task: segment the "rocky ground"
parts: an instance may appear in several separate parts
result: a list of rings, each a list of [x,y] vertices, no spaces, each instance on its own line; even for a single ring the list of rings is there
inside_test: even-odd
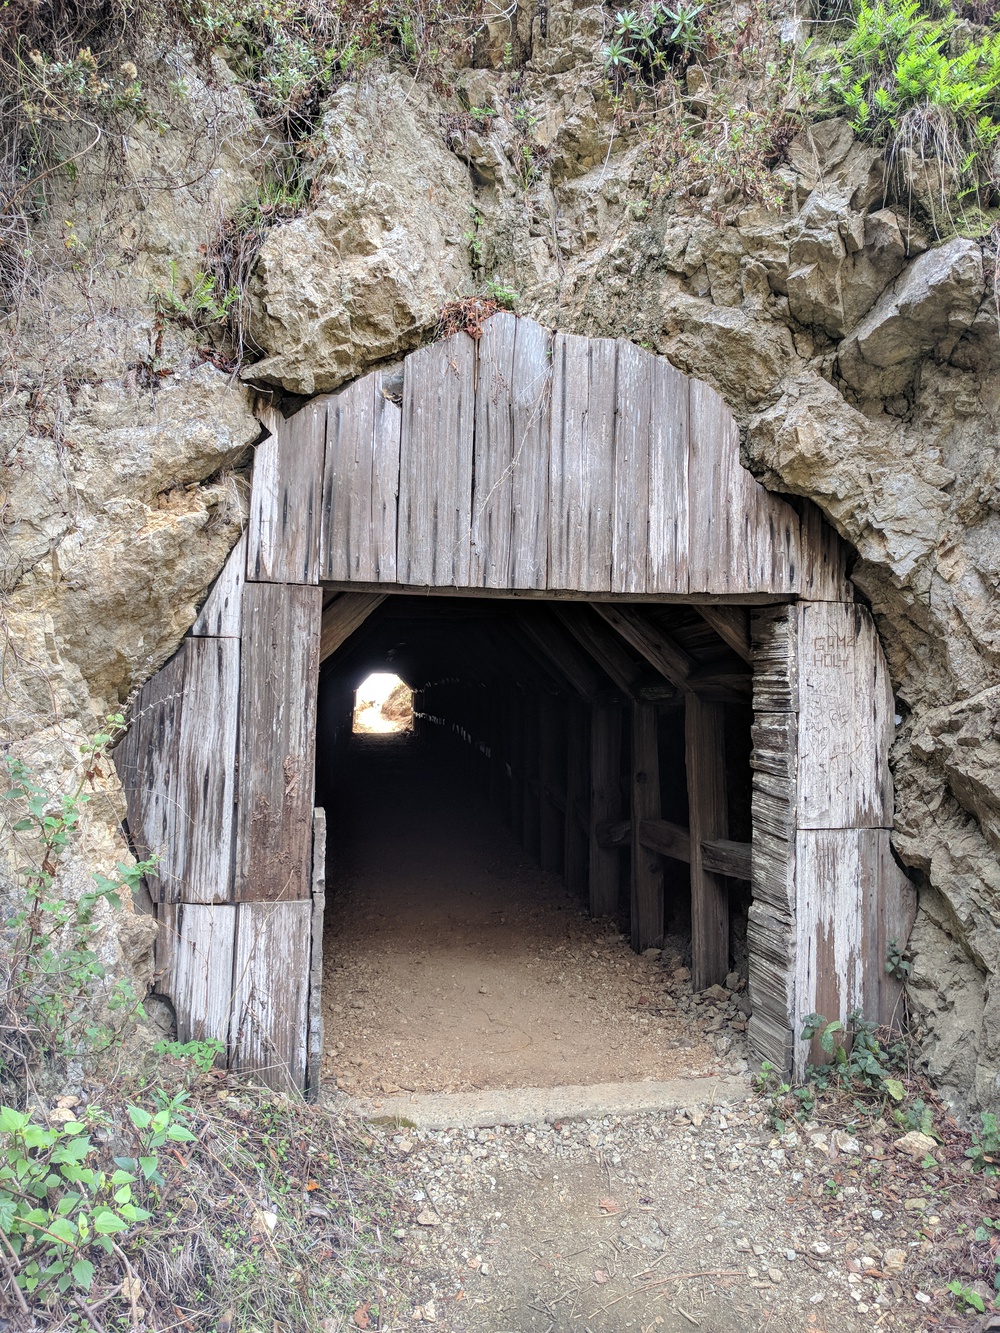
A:
[[[458,1333],[589,1333],[634,1329],[647,1333],[820,1331],[830,1333],[999,1327],[970,1308],[962,1315],[946,1286],[956,1279],[991,1309],[990,1292],[981,1275],[990,1271],[997,1245],[975,1239],[976,1228],[1000,1212],[996,1182],[972,1171],[963,1149],[968,1140],[942,1117],[944,1144],[920,1142],[879,1116],[839,1129],[850,1117],[850,1098],[780,1134],[771,1098],[753,1094],[742,1107],[704,1107],[673,1113],[472,1130],[432,1131],[370,1124],[371,1150],[383,1155],[408,1211],[394,1231],[388,1271],[397,1290],[381,1326],[360,1302],[360,1327],[411,1328],[430,1325]]]

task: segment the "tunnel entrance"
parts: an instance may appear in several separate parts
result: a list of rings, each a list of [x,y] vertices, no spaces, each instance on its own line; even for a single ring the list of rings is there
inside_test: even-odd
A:
[[[327,812],[330,848],[323,957],[324,1081],[361,1095],[598,1083],[719,1073],[740,1049],[749,1014],[746,992],[751,780],[750,668],[696,610],[680,607],[625,612],[633,640],[641,626],[647,657],[600,611],[561,603],[520,604],[483,598],[389,596],[323,665],[318,689],[317,798]],[[711,1034],[691,1019],[692,918],[689,784],[701,768],[712,771],[716,799],[714,839],[730,856],[729,875],[708,870],[719,898],[708,955],[719,959],[731,996],[719,995]],[[360,700],[378,692],[366,682],[391,670],[413,684],[414,724],[411,734],[358,731]],[[688,697],[649,662],[653,644],[672,651],[698,679],[699,709],[712,715],[713,727],[692,733]],[[645,832],[633,839],[629,814],[636,785],[644,791]]]
[[[691,983],[698,990],[726,981],[747,896],[731,882],[754,885],[747,920],[751,1055],[801,1075],[812,1053],[800,1033],[809,1012],[845,1019],[852,1009],[894,1023],[902,984],[884,968],[889,943],[907,939],[915,909],[913,889],[891,856],[893,698],[876,627],[847,574],[848,551],[810,503],[769,493],[740,463],[739,427],[715,390],[624,339],[577,337],[502,312],[306,403],[262,403],[247,527],[176,654],[141,687],[115,760],[128,801],[128,831],[139,856],[159,858],[147,883],[158,921],[157,985],[176,1005],[179,1036],[222,1040],[233,1064],[283,1088],[316,1090],[321,1052],[325,807],[315,802],[317,675],[326,664],[319,741],[328,755],[352,742],[353,693],[371,669],[394,670],[416,691],[414,745],[434,735],[463,755],[469,789],[480,793],[545,875],[559,876],[594,917],[627,923],[629,943],[640,955],[675,928],[690,903]],[[746,842],[747,723],[752,673],[753,828]]]
[[[395,674],[390,672],[372,672],[356,690],[352,719],[352,730],[355,734],[388,735],[411,731],[413,727],[413,701],[411,688]]]

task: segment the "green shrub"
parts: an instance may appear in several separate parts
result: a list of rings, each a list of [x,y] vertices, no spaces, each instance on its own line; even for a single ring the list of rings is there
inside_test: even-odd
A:
[[[992,156],[1000,133],[1000,34],[988,33],[974,38],[949,5],[931,15],[918,0],[854,0],[852,17],[839,39],[818,53],[822,104],[828,112],[845,114],[858,135],[877,144],[889,146],[891,157],[908,148],[942,172],[944,181],[953,172],[958,194],[975,191],[993,178]]]
[[[634,8],[617,12],[610,40],[601,52],[605,73],[617,92],[630,81],[651,87],[673,69],[684,66],[703,43],[705,35],[698,20],[705,7],[703,3],[689,3],[679,0],[672,7],[661,0],[644,0]]]
[[[1000,1121],[994,1112],[982,1112],[980,1117],[981,1127],[979,1131],[973,1131],[972,1144],[965,1155],[972,1160],[973,1167],[990,1175],[1000,1175]]]

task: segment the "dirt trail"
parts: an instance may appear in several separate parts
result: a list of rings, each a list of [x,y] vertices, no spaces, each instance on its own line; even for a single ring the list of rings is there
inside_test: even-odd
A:
[[[476,793],[444,744],[407,737],[355,737],[350,774],[332,810],[323,1011],[326,1025],[325,1079],[350,1092],[448,1091],[654,1079],[729,1071],[736,1053],[717,1054],[730,1040],[710,1038],[671,992],[671,968],[657,959],[636,957],[611,922],[592,922],[558,877],[540,872]]]

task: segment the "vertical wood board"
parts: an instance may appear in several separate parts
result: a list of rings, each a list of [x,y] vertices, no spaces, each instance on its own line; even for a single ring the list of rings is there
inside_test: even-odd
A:
[[[688,377],[658,356],[652,363],[649,456],[648,592],[686,594],[690,589],[689,406]]]
[[[469,582],[472,587],[510,588],[513,527],[513,482],[514,448],[512,401],[514,381],[514,348],[518,321],[512,314],[501,313],[486,321],[476,347],[477,367],[475,402],[474,485],[472,504],[471,544]]]
[[[231,551],[221,572],[213,585],[203,606],[190,631],[191,636],[239,637],[242,629],[242,591],[245,580],[247,551],[247,535],[244,531]]]
[[[549,559],[548,586],[554,590],[610,590],[614,504],[614,423],[617,344],[613,340],[556,334],[553,349],[553,428],[549,481]]]
[[[475,344],[467,334],[460,333],[410,354],[404,364],[397,565],[397,582],[417,586],[468,587],[470,571],[475,393]]]
[[[272,432],[257,448],[254,463],[248,531],[247,578],[257,582],[316,584],[319,577],[319,549],[325,445],[326,399],[315,399],[287,420],[271,414]]]
[[[892,827],[893,795],[888,759],[893,732],[894,705],[882,649],[867,609],[859,604],[820,602],[800,604],[797,611],[802,660],[799,677],[798,776],[798,825],[802,828]]]
[[[228,1046],[233,984],[233,968],[236,909],[234,905],[181,904],[163,906],[159,911],[161,939],[157,948],[157,962],[164,967],[156,989],[171,997],[177,1018],[177,1038],[180,1042],[218,1040]]]
[[[316,705],[322,595],[319,588],[248,583],[244,592],[244,631],[241,670],[240,758],[235,898],[275,900],[308,898],[311,857]]]
[[[548,572],[549,510],[549,460],[552,438],[552,335],[534,321],[519,319],[514,346],[511,414],[513,447],[511,496],[512,518],[510,564],[510,588],[545,589]]]
[[[612,562],[610,587],[614,591],[633,593],[646,592],[650,554],[649,539],[650,515],[650,450],[653,406],[654,360],[651,354],[623,338],[617,341],[615,391]]]
[[[233,967],[233,999],[229,1041],[234,1067],[256,1074],[270,1087],[287,1092],[301,1092],[305,1084],[308,1054],[308,1020],[313,904],[308,899],[297,902],[242,902],[238,904]]]
[[[314,809],[312,861],[312,898],[308,1011],[307,1062],[305,1090],[310,1099],[316,1100],[320,1094],[324,1031],[322,1004],[326,886],[327,824],[325,809],[321,807]]]
[[[657,713],[655,706],[649,703],[633,702],[632,708],[631,833],[631,944],[636,953],[662,944],[664,923],[663,858],[640,842],[641,827],[644,820],[658,820],[662,817],[658,746]]]
[[[692,985],[696,992],[722,982],[729,970],[729,922],[728,891],[724,878],[704,868],[702,844],[708,840],[728,837],[724,708],[722,704],[703,701],[692,693],[685,696],[685,761],[687,776],[691,857]]]

